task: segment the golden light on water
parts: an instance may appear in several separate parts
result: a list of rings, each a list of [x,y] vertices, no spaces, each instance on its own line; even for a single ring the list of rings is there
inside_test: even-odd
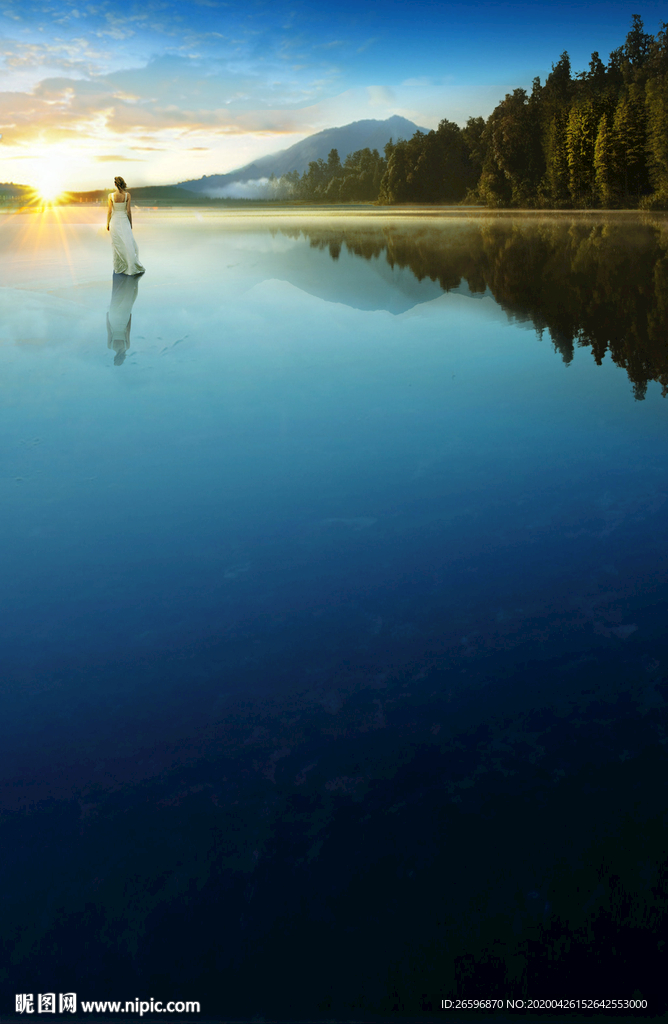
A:
[[[50,240],[51,247],[57,239],[61,248],[61,260],[69,269],[72,280],[76,284],[76,274],[71,257],[66,229],[68,215],[66,207],[74,198],[68,188],[71,183],[72,171],[77,167],[71,153],[49,146],[36,151],[34,170],[30,175],[29,184],[21,199],[22,206],[16,210],[16,214],[31,214],[25,220],[25,225],[17,244],[29,259],[31,252],[37,260],[45,240]]]

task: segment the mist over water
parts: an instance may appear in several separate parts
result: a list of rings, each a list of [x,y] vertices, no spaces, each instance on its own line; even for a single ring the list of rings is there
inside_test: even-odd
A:
[[[438,1011],[442,997],[644,997],[654,1013],[663,1008],[661,924],[665,914],[666,640],[668,522],[666,220],[633,216],[530,217],[274,211],[250,214],[136,211],[135,232],[147,273],[139,280],[115,275],[100,212],[71,209],[56,214],[5,216],[0,220],[2,617],[3,705],[0,726],[4,816],[3,1006],[13,1006],[14,992],[77,992],[80,999],[198,999],[204,1016],[361,1018],[373,1013]]]

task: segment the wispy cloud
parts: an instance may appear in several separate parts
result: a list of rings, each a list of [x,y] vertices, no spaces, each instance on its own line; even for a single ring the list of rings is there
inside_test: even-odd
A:
[[[103,28],[98,29],[96,34],[100,37],[108,36],[112,39],[119,41],[128,39],[136,33],[131,21],[119,16],[112,12],[105,12],[105,24]]]
[[[61,40],[57,38],[52,42],[26,42],[19,40],[0,39],[0,63],[4,68],[14,70],[28,68],[44,68],[52,70],[59,69],[70,72],[77,72],[83,75],[93,75],[99,73],[104,67],[105,55],[103,50],[92,46],[87,39],[81,37],[68,40]]]
[[[371,85],[366,88],[370,103],[374,106],[385,106],[394,103],[396,99],[395,93],[388,87],[380,85]]]
[[[365,52],[371,48],[374,44],[378,42],[378,37],[373,37],[367,39],[359,45],[357,46],[356,53],[361,54]]]
[[[97,162],[121,162],[125,163],[130,162],[143,162],[143,158],[135,157],[130,157],[124,154],[110,154],[106,155],[98,155],[93,158]]]

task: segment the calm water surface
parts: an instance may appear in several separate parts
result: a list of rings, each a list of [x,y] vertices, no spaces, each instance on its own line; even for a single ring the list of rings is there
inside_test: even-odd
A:
[[[466,217],[274,211],[272,215],[138,210],[134,225],[145,277],[112,277],[110,247],[99,210],[73,210],[0,219],[0,349],[2,750],[4,823],[3,1014],[11,1011],[15,992],[77,992],[80,999],[200,999],[203,1015],[325,1017],[437,1010],[442,998],[645,998],[660,1013],[665,913],[668,481],[668,220]]]

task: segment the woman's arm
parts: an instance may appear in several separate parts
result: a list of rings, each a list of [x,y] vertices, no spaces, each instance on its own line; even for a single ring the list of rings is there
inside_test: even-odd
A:
[[[109,230],[109,226],[112,213],[112,197],[113,196],[109,195],[108,203],[107,224],[107,230]]]
[[[132,227],[131,199],[130,193],[126,193],[127,195],[126,210],[130,225]]]

